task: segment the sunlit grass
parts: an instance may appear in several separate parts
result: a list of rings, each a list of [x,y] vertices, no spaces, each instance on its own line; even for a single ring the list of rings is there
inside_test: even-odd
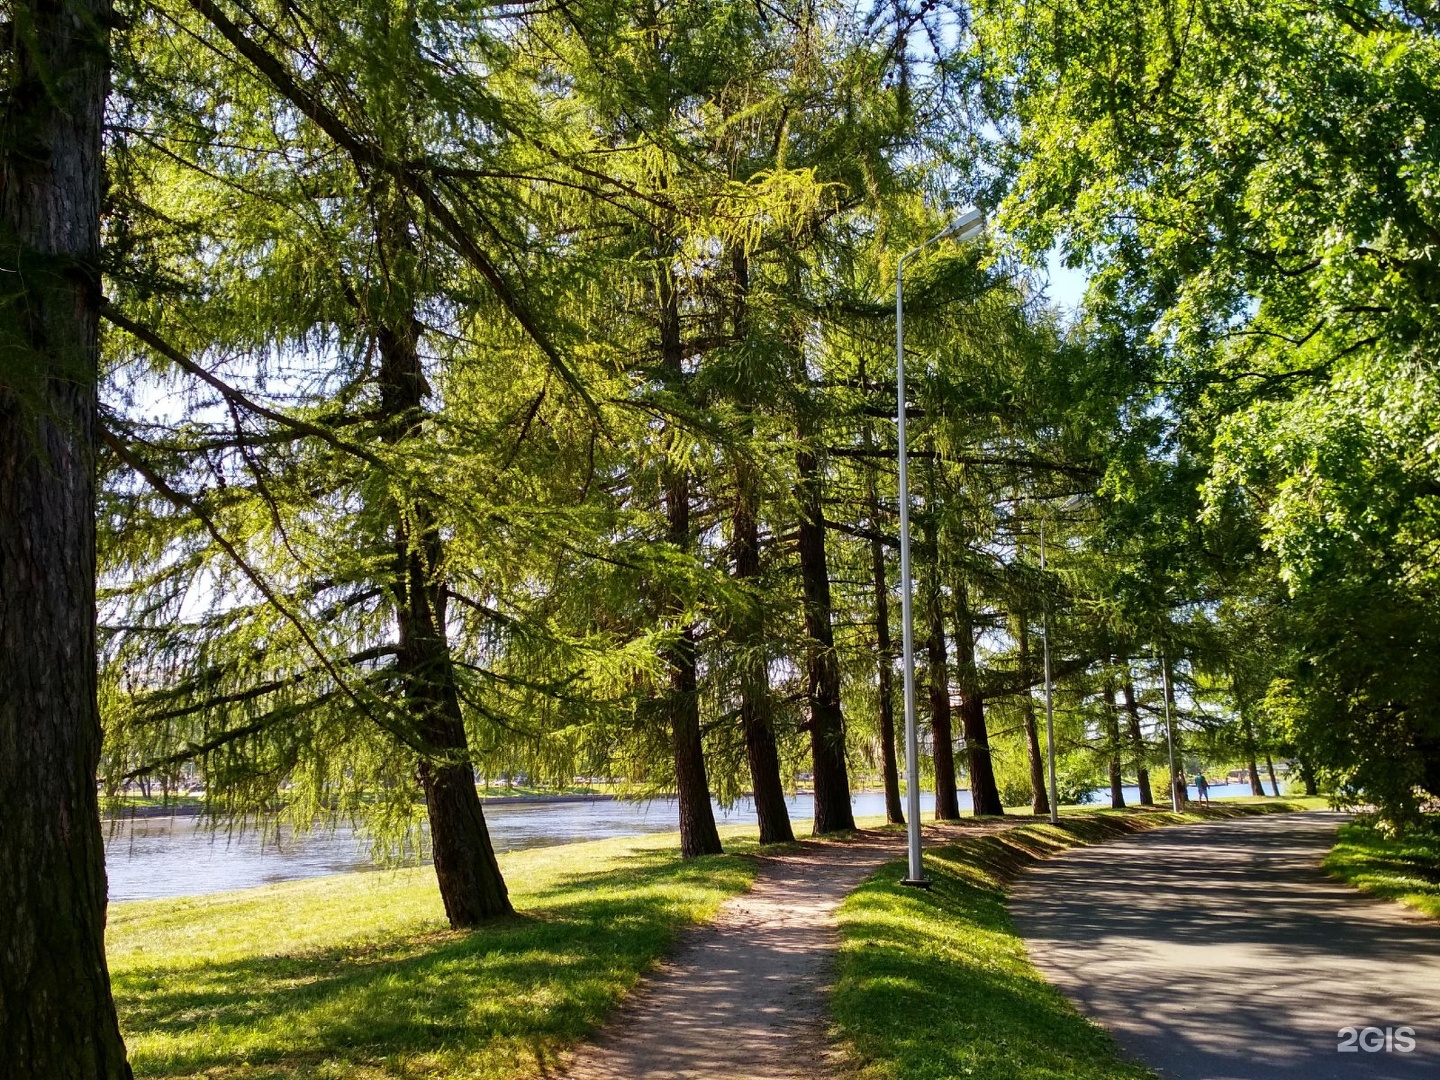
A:
[[[102,793],[99,798],[100,809],[104,817],[124,817],[137,811],[164,810],[177,810],[192,811],[204,806],[203,796],[183,793],[157,794],[146,796],[137,793],[106,795]]]
[[[1371,825],[1361,822],[1353,822],[1342,827],[1335,845],[1323,864],[1328,872],[1366,892],[1401,902],[1433,918],[1440,918],[1440,823],[1431,823],[1428,828],[1417,828],[1400,837],[1387,837]]]
[[[458,934],[447,929],[432,871],[427,868],[342,875],[195,898],[124,903],[110,907],[108,956],[135,1075],[144,1077],[295,1078],[443,1077],[464,1080],[542,1076],[554,1067],[560,1052],[597,1025],[686,926],[712,918],[724,899],[748,889],[755,872],[754,860],[735,854],[683,862],[671,834],[515,852],[500,857],[519,916],[483,930]],[[756,850],[744,828],[725,829],[728,850]]]
[[[1026,866],[1070,848],[1118,837],[1155,826],[1299,808],[1295,802],[1271,799],[1260,805],[1223,806],[1179,815],[1166,811],[1093,811],[1066,815],[1060,825],[1029,824],[1005,832],[967,838],[926,852],[925,865],[933,886],[927,892],[899,885],[906,869],[902,861],[888,864],[850,896],[840,909],[842,943],[832,1015],[860,1079],[882,1080],[1149,1080],[1151,1071],[1121,1059],[1110,1036],[1081,1016],[1031,965],[1004,906],[1009,885]]]

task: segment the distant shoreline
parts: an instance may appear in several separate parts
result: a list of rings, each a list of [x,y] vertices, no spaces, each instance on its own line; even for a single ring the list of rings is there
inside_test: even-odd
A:
[[[206,808],[204,802],[188,802],[169,805],[152,805],[123,808],[117,813],[106,813],[102,804],[102,821],[109,823],[137,819],[202,816]],[[613,794],[594,793],[590,794],[536,794],[497,796],[481,796],[482,806],[613,801],[620,797]]]

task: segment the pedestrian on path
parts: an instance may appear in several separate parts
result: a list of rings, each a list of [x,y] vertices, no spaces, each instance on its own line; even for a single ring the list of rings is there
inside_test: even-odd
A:
[[[1208,790],[1209,786],[1206,777],[1201,773],[1197,773],[1195,779],[1195,783],[1197,791],[1197,800],[1206,806],[1210,803]]]

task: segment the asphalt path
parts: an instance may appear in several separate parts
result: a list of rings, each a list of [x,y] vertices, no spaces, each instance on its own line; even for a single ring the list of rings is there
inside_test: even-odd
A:
[[[1124,841],[1080,849],[1041,864],[1025,875],[1012,897],[1011,911],[1035,963],[1083,1012],[1109,1030],[1128,1054],[1175,1080],[1430,1080],[1440,1079],[1440,925],[1391,902],[1367,898],[1319,870],[1344,815],[1313,812],[1227,820],[1153,830]]]

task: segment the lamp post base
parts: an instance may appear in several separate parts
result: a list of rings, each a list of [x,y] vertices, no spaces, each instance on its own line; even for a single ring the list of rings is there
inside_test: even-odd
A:
[[[921,878],[915,879],[909,878],[905,878],[901,880],[900,884],[904,886],[925,889],[930,889],[933,883],[928,879]]]

